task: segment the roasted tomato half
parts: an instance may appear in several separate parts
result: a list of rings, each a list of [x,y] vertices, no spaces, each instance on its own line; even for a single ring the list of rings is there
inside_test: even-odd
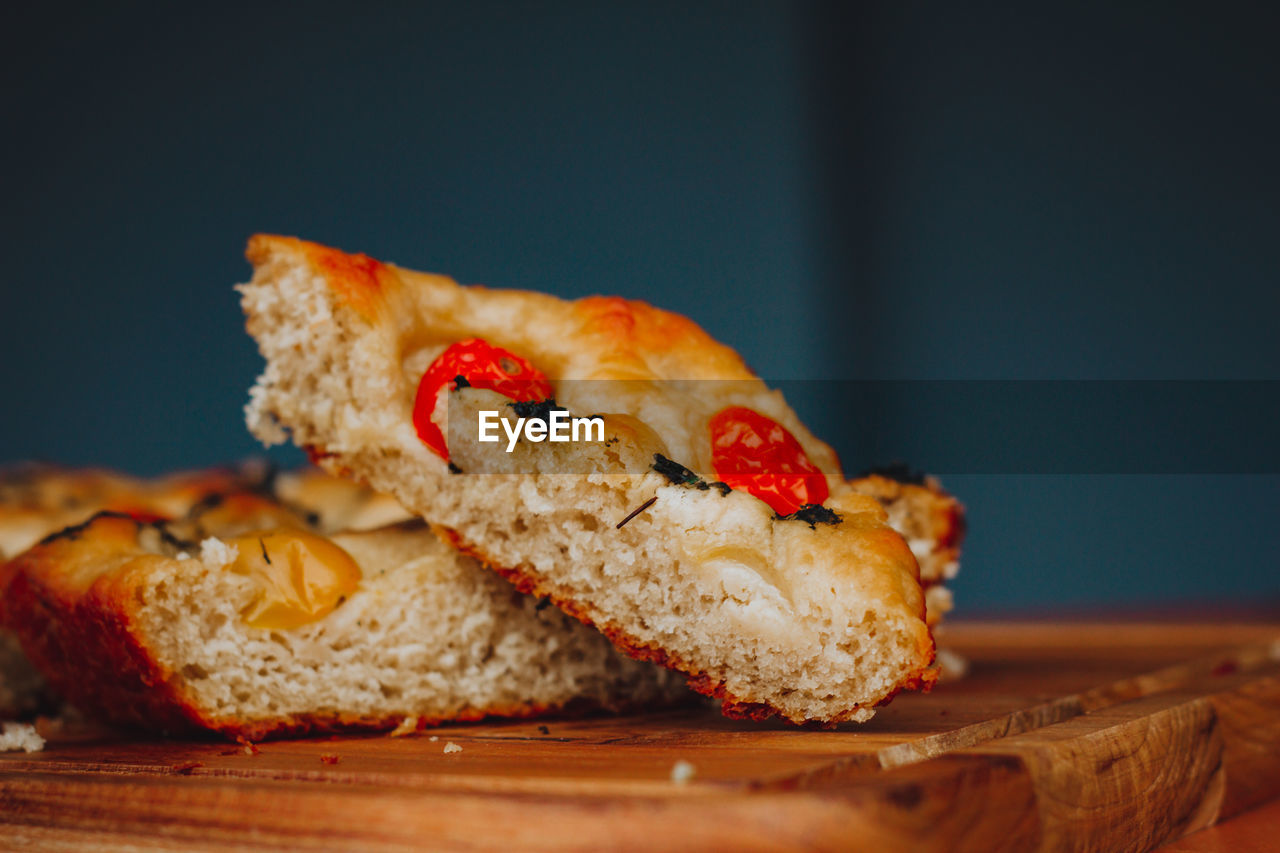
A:
[[[521,356],[477,338],[452,344],[427,369],[420,380],[414,404],[413,419],[418,436],[432,451],[448,462],[449,456],[446,440],[440,428],[432,419],[441,393],[459,386],[459,379],[468,386],[491,390],[519,402],[548,400],[554,392],[547,377]]]
[[[720,411],[710,421],[713,466],[717,477],[732,488],[743,490],[764,501],[779,515],[790,515],[808,504],[821,504],[829,497],[829,487],[825,476],[809,459],[797,440],[784,426],[749,408],[734,406]]]

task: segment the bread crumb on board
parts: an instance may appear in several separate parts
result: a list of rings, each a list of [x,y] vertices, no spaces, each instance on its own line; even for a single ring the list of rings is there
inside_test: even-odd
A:
[[[686,784],[696,776],[696,767],[690,762],[683,760],[678,760],[673,766],[670,775],[671,781],[678,785]]]
[[[415,733],[419,729],[420,723],[420,718],[416,716],[407,716],[396,728],[388,734],[392,737],[400,737]]]
[[[445,743],[443,750],[444,754],[450,754],[462,752],[462,747],[451,741]]]
[[[946,681],[953,681],[962,679],[968,674],[969,664],[967,659],[959,654],[946,648],[939,648],[936,653],[936,661],[939,667],[941,678]]]
[[[0,752],[21,751],[31,753],[43,750],[46,742],[32,724],[9,722],[0,723]]]

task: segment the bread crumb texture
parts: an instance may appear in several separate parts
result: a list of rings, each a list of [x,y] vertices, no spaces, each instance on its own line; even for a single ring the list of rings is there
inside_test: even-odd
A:
[[[0,727],[0,752],[10,752],[21,751],[29,753],[41,751],[45,748],[45,740],[37,732],[33,725],[24,723],[4,722]]]

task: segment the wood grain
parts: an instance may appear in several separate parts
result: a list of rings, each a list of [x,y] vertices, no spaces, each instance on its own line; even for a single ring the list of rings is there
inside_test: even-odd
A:
[[[900,697],[867,725],[818,730],[727,720],[704,708],[620,718],[558,719],[448,727],[405,738],[355,737],[260,744],[257,755],[224,743],[157,741],[106,733],[56,737],[44,753],[0,755],[0,847],[51,846],[68,849],[507,849],[976,850],[1147,850],[1280,795],[1280,625],[1049,625],[982,623],[949,625],[942,643],[971,659],[970,676],[939,685],[932,694]],[[675,761],[692,762],[697,775],[685,785],[671,781]],[[463,750],[444,754],[449,741]]]
[[[1276,849],[1280,831],[1280,799],[1276,799],[1222,823],[1188,835],[1159,848],[1158,853],[1267,853]]]

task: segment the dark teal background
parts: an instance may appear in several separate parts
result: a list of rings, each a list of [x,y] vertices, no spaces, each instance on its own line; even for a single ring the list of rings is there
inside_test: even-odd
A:
[[[292,233],[462,279],[576,296],[600,291],[642,298],[692,316],[770,379],[1280,379],[1280,168],[1280,65],[1274,45],[1280,17],[1266,5],[1068,4],[1054,12],[1021,4],[755,3],[332,4],[46,6],[6,13],[3,90],[5,332],[0,338],[0,461],[40,458],[153,473],[256,453],[239,413],[259,363],[229,285],[248,276],[242,243],[255,230]],[[1273,469],[1225,476],[1197,464],[1182,472],[944,471],[971,510],[971,539],[957,598],[969,610],[1280,598],[1276,545],[1280,482]],[[900,438],[925,464],[948,455],[948,423],[889,408],[868,418],[881,439],[848,429],[841,407],[810,393],[796,403],[854,469]],[[1094,439],[1105,444],[1111,425],[1100,411]]]

